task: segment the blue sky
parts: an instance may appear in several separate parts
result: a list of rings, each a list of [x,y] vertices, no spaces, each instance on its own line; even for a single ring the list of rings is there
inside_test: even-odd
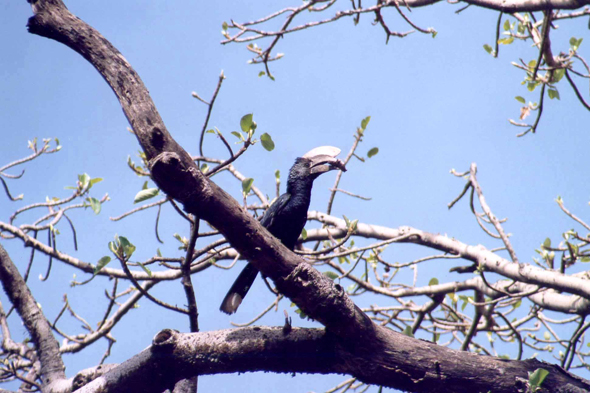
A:
[[[170,133],[191,153],[196,154],[206,107],[190,95],[193,90],[209,100],[222,69],[226,76],[210,122],[230,138],[243,114],[254,113],[259,133],[268,132],[277,146],[271,153],[256,144],[235,165],[265,193],[274,195],[274,170],[286,176],[294,158],[319,145],[335,145],[348,152],[356,127],[368,114],[372,118],[358,153],[364,156],[371,147],[379,147],[380,153],[363,164],[353,160],[341,184],[342,189],[373,198],[369,202],[338,195],[333,214],[391,227],[407,225],[431,232],[448,234],[468,244],[500,247],[479,229],[464,199],[450,212],[446,205],[463,189],[464,181],[449,174],[451,167],[463,172],[475,161],[479,169],[478,178],[494,214],[509,219],[505,227],[522,262],[532,262],[534,251],[547,236],[558,242],[562,232],[576,226],[559,209],[554,199],[560,194],[571,211],[584,218],[589,216],[590,187],[586,181],[589,113],[583,109],[563,80],[559,87],[561,101],[547,100],[538,133],[521,138],[506,119],[518,117],[520,105],[513,97],[519,95],[536,102],[538,96],[519,84],[525,76],[509,62],[537,58],[529,43],[502,46],[497,60],[482,50],[483,44],[493,44],[497,13],[473,7],[456,16],[457,6],[442,4],[412,11],[412,20],[423,27],[433,26],[438,32],[436,38],[416,33],[403,39],[391,38],[387,46],[383,30],[366,14],[355,28],[351,19],[285,36],[275,48],[286,56],[271,65],[276,81],[258,77],[261,67],[247,64],[250,54],[243,45],[220,45],[222,21],[250,21],[293,3],[260,0],[253,6],[245,2],[67,1],[68,9],[97,29],[118,48],[144,80]],[[66,226],[57,245],[81,259],[93,263],[108,253],[107,244],[116,233],[127,237],[138,246],[137,258],[152,257],[158,247],[169,256],[181,255],[172,233],[188,236],[188,230],[169,207],[164,209],[159,231],[166,244],[160,246],[153,237],[154,210],[113,224],[109,219],[133,208],[133,198],[144,182],[129,171],[125,163],[129,155],[136,160],[139,147],[110,88],[82,57],[60,44],[27,33],[25,26],[31,11],[25,0],[0,5],[0,39],[4,54],[0,58],[0,116],[3,140],[0,146],[0,166],[29,154],[26,141],[33,138],[58,137],[64,149],[27,165],[25,177],[8,183],[14,195],[24,193],[26,204],[70,194],[63,186],[73,185],[80,172],[105,179],[93,188],[96,198],[108,192],[111,198],[97,217],[89,210],[71,215],[77,224],[80,251],[74,252]],[[74,270],[56,263],[47,283],[36,278],[46,273],[46,258],[38,257],[33,268],[31,288],[51,321],[59,312],[65,292],[76,310],[94,324],[102,315],[106,303],[102,292],[112,284],[101,278],[84,287],[69,288]],[[246,322],[273,300],[259,281],[237,315],[229,318],[218,311],[218,305],[237,272],[211,269],[194,277],[202,330],[230,328],[229,321]],[[179,315],[159,310],[144,299],[134,314],[112,332],[118,341],[108,362],[121,362],[147,346],[161,328],[188,329],[188,321]],[[344,379],[340,376],[296,377],[249,373],[200,378],[201,389],[229,392],[239,383],[243,391],[272,391],[280,382],[282,391],[324,391]],[[569,38],[585,34],[585,22],[567,22],[551,35],[555,53],[567,51]],[[82,367],[94,366],[107,347],[101,342],[80,357],[65,356],[69,376]],[[452,262],[435,261],[421,267],[423,284],[435,275],[441,282],[466,278],[448,272]],[[316,181],[311,209],[325,209],[333,174]],[[403,262],[428,252],[413,246],[395,245],[388,250],[391,261]],[[179,284],[163,284],[154,292],[173,303],[186,304]],[[19,241],[1,241],[20,268],[28,262],[28,253]],[[206,135],[205,155],[225,157],[225,147],[211,134]],[[240,185],[224,175],[214,179],[231,194],[240,198]],[[6,220],[19,205],[0,195],[0,220]],[[388,10],[391,29],[404,31],[410,28]],[[284,313],[269,314],[260,324],[281,325]],[[64,322],[70,332],[77,332],[78,323]],[[580,50],[587,57],[587,41]],[[296,318],[297,326],[310,325]]]

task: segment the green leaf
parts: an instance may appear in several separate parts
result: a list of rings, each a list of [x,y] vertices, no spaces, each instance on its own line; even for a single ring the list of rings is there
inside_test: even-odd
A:
[[[590,262],[590,257],[584,256],[586,257],[583,257],[579,258],[579,261],[583,263],[585,263]]]
[[[549,88],[548,91],[548,95],[550,99],[558,98],[557,99],[559,100],[560,98],[558,90],[554,88]]]
[[[468,303],[469,302],[465,301],[462,303],[461,310],[462,311],[464,311]]]
[[[407,335],[408,336],[413,338],[414,336],[412,332],[412,328],[410,326],[406,326],[404,329],[403,334]]]
[[[436,31],[434,31],[431,33],[432,35],[433,40],[437,35],[439,33]]]
[[[553,72],[552,79],[551,78],[552,83],[557,83],[562,79],[565,74],[565,68],[560,68],[562,69],[558,69]]]
[[[365,130],[369,123],[371,119],[371,116],[366,116],[361,122],[361,127],[363,131]]]
[[[534,69],[536,67],[537,63],[537,61],[533,59],[534,60],[529,61],[528,66],[530,69]]]
[[[268,133],[265,133],[261,135],[260,139],[263,146],[267,151],[272,151],[275,147],[275,145],[271,137]]]
[[[542,248],[550,248],[551,246],[551,240],[550,238],[546,238],[542,245]]]
[[[162,257],[162,254],[159,248],[157,248],[157,256]]]
[[[258,75],[260,77],[264,76],[265,75],[267,74],[263,71],[260,71]]]
[[[519,102],[523,104],[527,103],[526,102],[526,101],[523,97],[519,96],[516,96],[515,99]]]
[[[339,277],[335,272],[331,271],[324,271],[323,274],[324,275],[329,278],[333,281]]]
[[[343,215],[343,220],[344,218],[345,222],[347,228],[351,226],[350,225],[351,222],[346,215]]]
[[[431,279],[428,284],[430,286],[434,285],[438,285],[439,284],[439,280],[435,277]]]
[[[437,343],[440,337],[440,334],[439,333],[435,333],[434,335],[433,333],[433,342],[436,343]]]
[[[111,261],[111,257],[107,256],[104,256],[98,261],[93,273],[95,275],[101,270]]]
[[[544,369],[538,368],[533,373],[529,373],[529,384],[531,387],[531,391],[536,391],[542,384],[544,380],[547,376],[549,373],[548,371]]]
[[[143,189],[139,192],[136,195],[134,199],[134,203],[138,203],[149,199],[159,194],[159,189],[157,188],[150,188],[148,189]]]
[[[136,247],[126,238],[122,236],[118,237],[120,243],[123,248],[126,257],[129,259],[136,249]]]
[[[522,299],[520,299],[513,305],[513,309],[516,309],[520,307],[522,303]]]
[[[493,50],[492,47],[487,44],[484,44],[483,47],[486,52],[490,54],[492,54]]]
[[[532,90],[533,92],[538,84],[537,82],[536,82],[529,82],[527,85],[527,89],[532,92]]]
[[[201,165],[200,169],[203,174],[206,174],[208,172],[209,168],[208,164],[205,163]]]
[[[139,262],[137,262],[142,269],[147,273],[149,277],[152,277],[152,273],[150,269],[146,267],[143,263]]]
[[[348,230],[354,233],[356,231],[358,224],[359,219],[354,219],[356,220],[351,221],[347,227]]]
[[[101,205],[100,201],[95,198],[92,197],[87,199],[89,202],[92,209],[97,216],[100,213],[101,209]]]
[[[295,314],[296,312],[300,317],[301,319],[305,319],[307,316],[304,312],[299,309],[295,310]]]
[[[504,45],[508,45],[514,42],[514,37],[506,37],[498,40],[498,43]]]
[[[307,239],[307,232],[305,228],[303,228],[301,234],[302,239],[305,240]]]
[[[240,126],[242,131],[248,133],[252,127],[253,121],[253,114],[247,114],[242,117],[240,121]]]
[[[578,46],[578,41],[575,37],[571,37],[569,41],[570,44],[573,50],[577,50]]]
[[[506,19],[503,25],[504,32],[505,31],[509,31],[510,29],[510,23],[509,19]]]
[[[250,192],[254,179],[250,178],[247,178],[242,181],[242,186],[243,194],[246,195]]]
[[[214,134],[217,132],[215,131],[216,130],[210,129],[205,132],[207,133]]]
[[[280,180],[280,170],[276,170],[275,173],[275,178],[277,182],[277,184]]]
[[[104,180],[101,178],[94,178],[89,181],[89,188],[90,188],[95,184],[100,182]]]
[[[232,131],[231,134],[237,137],[238,139],[243,140],[243,135],[236,131]]]
[[[367,157],[370,158],[378,154],[379,150],[379,148],[377,147],[373,147],[375,148],[370,149],[367,154]]]
[[[78,175],[78,179],[80,183],[82,188],[86,188],[88,186],[91,179],[89,175],[85,173],[81,175]]]
[[[114,252],[112,253],[117,254],[118,243],[111,241],[108,243],[108,246],[111,252]]]
[[[222,24],[222,29],[225,31],[229,30],[228,29],[228,24],[224,21]]]

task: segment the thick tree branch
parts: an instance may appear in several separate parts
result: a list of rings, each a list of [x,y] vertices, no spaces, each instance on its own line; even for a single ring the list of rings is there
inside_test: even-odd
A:
[[[519,282],[533,284],[584,297],[590,300],[590,288],[589,281],[574,275],[566,275],[553,270],[546,270],[522,263],[517,264],[499,256],[482,246],[471,246],[444,235],[430,233],[406,226],[395,229],[381,226],[358,223],[357,230],[353,235],[386,240],[401,237],[400,243],[411,243],[421,245],[459,256],[464,259],[472,261],[486,270],[496,273]],[[347,228],[345,221],[322,213],[312,211],[308,213],[308,219],[313,219],[334,226],[328,230],[333,238],[340,238],[346,236]],[[315,240],[327,236],[327,229],[309,230],[306,237],[308,241]]]
[[[41,378],[44,385],[50,385],[56,388],[65,378],[65,367],[58,349],[59,345],[52,334],[50,326],[15,265],[14,265],[5,249],[0,244],[0,279],[4,290],[12,303],[21,317],[35,345],[41,366]]]
[[[377,345],[372,345],[370,350],[350,350],[349,342],[321,329],[296,328],[286,335],[282,328],[255,327],[190,334],[182,334],[166,329],[156,335],[152,346],[115,369],[84,387],[80,393],[125,391],[134,392],[159,392],[179,379],[197,374],[201,375],[255,371],[311,373],[334,373],[352,375],[364,382],[384,386],[395,386],[403,390],[434,393],[441,392],[470,393],[487,390],[492,385],[494,393],[525,391],[527,373],[542,367],[550,372],[543,385],[544,390],[556,393],[590,390],[590,383],[570,376],[559,367],[531,359],[524,361],[513,361],[454,351],[427,341],[413,339],[383,328],[379,329]],[[464,382],[464,370],[471,370],[469,383]]]

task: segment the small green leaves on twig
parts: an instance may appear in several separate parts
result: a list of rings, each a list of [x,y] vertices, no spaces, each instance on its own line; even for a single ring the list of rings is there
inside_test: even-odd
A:
[[[303,228],[301,234],[301,238],[305,241],[307,238],[307,232],[305,228]]]
[[[143,263],[139,262],[136,263],[147,273],[149,277],[152,277],[152,273],[150,269],[146,267]]]
[[[89,197],[85,200],[89,202],[90,206],[96,215],[97,215],[100,213],[101,209],[101,202],[97,199],[93,197]]]
[[[263,147],[268,151],[272,151],[275,147],[275,145],[271,137],[268,133],[263,133],[265,134],[262,134],[260,139]]]
[[[351,221],[344,215],[343,216],[347,229],[349,233],[353,233],[357,228],[358,222],[360,220],[356,219]]]
[[[576,39],[575,37],[571,37],[569,42],[571,47],[572,51],[576,52],[580,46],[583,40],[583,38]]]
[[[104,256],[98,261],[96,266],[93,272],[93,275],[95,275],[99,272],[111,261],[111,257],[107,256]]]
[[[491,46],[487,44],[484,44],[483,47],[486,52],[495,57],[495,52]]]
[[[379,150],[379,148],[377,147],[373,147],[375,148],[370,149],[367,154],[367,157],[370,158],[378,154]]]
[[[529,392],[533,393],[540,389],[541,386],[545,379],[549,373],[548,371],[544,369],[539,368],[534,371],[535,372],[530,373],[529,371],[529,382],[528,380],[529,388]]]
[[[554,88],[550,88],[547,90],[549,98],[552,99],[556,98],[559,100],[560,98],[559,93],[557,89],[553,87]]]
[[[403,334],[409,337],[410,337],[414,338],[414,334],[412,332],[412,328],[410,326],[406,326],[404,329]]]
[[[188,246],[189,240],[185,237],[181,237],[179,234],[175,233],[174,232],[173,237],[178,240],[181,244],[178,249],[180,250],[184,250],[186,251]]]
[[[85,189],[90,190],[94,184],[95,184],[103,180],[102,178],[96,178],[92,179],[87,173],[83,173],[85,174],[78,175],[78,187],[81,191]]]
[[[251,189],[254,179],[250,178],[247,178],[242,181],[242,191],[245,198],[249,193]]]
[[[136,195],[134,199],[134,204],[150,199],[159,194],[159,189],[157,188],[148,188],[147,186],[148,182],[146,181],[143,186],[141,191],[139,191]]]
[[[371,116],[366,116],[361,122],[361,128],[364,132],[371,119]]]
[[[240,121],[240,126],[242,131],[246,133],[248,133],[252,132],[253,135],[257,125],[256,124],[253,120],[253,114],[247,114],[242,117]]]
[[[126,238],[122,236],[115,235],[115,240],[108,243],[109,249],[121,260],[127,261],[132,255],[137,248]]]
[[[239,139],[237,143],[242,143],[246,144],[246,147],[252,144],[256,144],[260,140],[252,139],[254,134],[257,127],[257,123],[253,119],[253,114],[247,114],[242,117],[240,121],[240,127],[243,133],[247,134],[245,135],[237,131],[233,131],[230,133]],[[271,137],[267,132],[261,135],[260,141],[262,145],[267,151],[272,151],[275,147],[274,142]]]

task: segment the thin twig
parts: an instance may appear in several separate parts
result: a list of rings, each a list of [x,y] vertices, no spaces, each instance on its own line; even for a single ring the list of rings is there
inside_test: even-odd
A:
[[[363,200],[368,201],[372,200],[372,198],[370,197],[364,197],[341,189],[335,188],[337,189],[331,188],[328,190],[333,191],[340,192],[353,197]]]
[[[582,96],[577,87],[569,75],[569,73],[567,69],[566,68],[565,75],[570,85],[574,91],[578,99],[583,105],[587,110],[590,110],[590,104],[587,103]]]
[[[213,107],[223,81],[225,78],[223,71],[222,71],[219,77],[218,83],[215,91],[210,102],[206,104],[208,104],[208,109],[204,124],[203,125],[200,137],[199,150],[202,157],[203,155],[203,147],[204,137]],[[201,101],[206,102],[202,100],[202,98]]]
[[[194,224],[191,224],[191,231],[190,238],[185,258],[182,264],[182,278],[181,282],[187,298],[188,306],[188,313],[191,332],[195,333],[199,331],[198,322],[198,310],[193,286],[191,278],[191,264],[193,257],[193,253],[198,235],[199,225],[200,221],[198,217],[194,216]]]
[[[485,200],[485,198],[476,177],[477,167],[475,163],[472,163],[470,170],[470,180],[474,188],[478,195],[480,205],[502,239],[510,255],[513,262],[518,263],[519,262],[515,252],[502,227],[495,216],[490,209]]]

